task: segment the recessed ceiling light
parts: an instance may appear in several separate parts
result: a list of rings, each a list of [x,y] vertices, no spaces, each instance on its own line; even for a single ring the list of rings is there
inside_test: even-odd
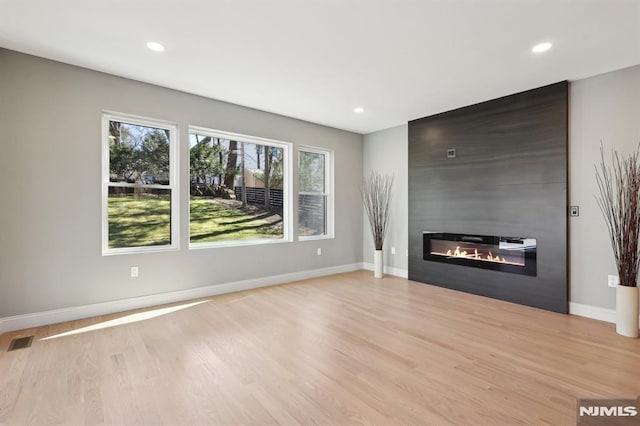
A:
[[[540,53],[544,52],[548,50],[552,47],[552,43],[548,42],[544,42],[536,45],[532,48],[532,52],[536,53]]]
[[[356,107],[355,109],[354,107],[354,112],[357,113],[362,113],[364,112],[364,108],[362,107]]]
[[[147,47],[152,50],[158,52],[162,52],[166,49],[165,48],[162,44],[155,42],[149,41],[151,42],[147,42]]]

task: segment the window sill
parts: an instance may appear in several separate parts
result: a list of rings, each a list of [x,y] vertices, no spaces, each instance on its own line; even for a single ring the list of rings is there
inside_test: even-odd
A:
[[[275,244],[290,243],[293,241],[290,239],[266,239],[262,240],[230,241],[218,242],[214,242],[192,243],[189,244],[189,250],[211,249],[218,248],[248,246]]]
[[[315,235],[313,236],[300,236],[298,237],[298,241],[308,241],[323,240],[334,239],[335,237],[331,235]]]
[[[121,255],[134,254],[155,253],[164,252],[179,251],[179,245],[172,245],[170,246],[162,246],[140,247],[130,248],[108,249],[103,249],[102,256],[108,256]]]

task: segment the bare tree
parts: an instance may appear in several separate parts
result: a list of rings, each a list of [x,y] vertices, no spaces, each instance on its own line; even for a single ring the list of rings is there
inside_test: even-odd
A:
[[[224,170],[223,161],[223,149],[222,145],[221,140],[220,138],[216,138],[218,149],[218,159],[220,166],[220,171],[218,177],[218,184],[221,185],[223,184],[223,174]]]
[[[247,202],[245,170],[245,143],[241,141],[241,174],[242,196],[242,203],[246,208]]]
[[[261,155],[263,148],[263,146],[258,144],[256,144],[255,149],[256,147],[257,165],[257,169],[259,169],[261,168],[260,163],[261,165]]]
[[[237,141],[233,140],[229,140],[229,150],[227,160],[227,164],[225,172],[224,185],[228,188],[234,190],[234,180],[237,173],[237,160],[238,148]]]
[[[116,145],[120,145],[121,143],[121,123],[117,121],[109,121],[109,134],[111,138]]]
[[[264,195],[265,207],[270,210],[270,184],[271,154],[272,150],[269,146],[265,146],[265,161],[264,184]]]

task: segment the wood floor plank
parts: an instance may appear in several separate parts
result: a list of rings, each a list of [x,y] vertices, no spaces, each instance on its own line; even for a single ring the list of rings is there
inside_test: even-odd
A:
[[[575,424],[577,397],[635,397],[640,395],[640,340],[617,336],[614,325],[578,317],[563,315],[391,277],[376,281],[370,272],[360,271],[202,299],[201,303],[143,320],[137,314],[158,312],[158,308],[109,315],[4,334],[0,338],[4,351],[13,337],[35,334],[32,348],[0,353],[0,424],[218,424],[222,425],[361,424]],[[87,331],[83,327],[105,325],[113,326]],[[72,331],[79,334],[57,336]]]

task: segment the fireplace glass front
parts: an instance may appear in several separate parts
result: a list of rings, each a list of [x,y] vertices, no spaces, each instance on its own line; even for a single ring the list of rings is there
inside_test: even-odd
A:
[[[423,260],[441,262],[501,271],[526,275],[536,276],[537,272],[536,261],[537,247],[535,238],[490,236],[434,232],[423,232]]]

